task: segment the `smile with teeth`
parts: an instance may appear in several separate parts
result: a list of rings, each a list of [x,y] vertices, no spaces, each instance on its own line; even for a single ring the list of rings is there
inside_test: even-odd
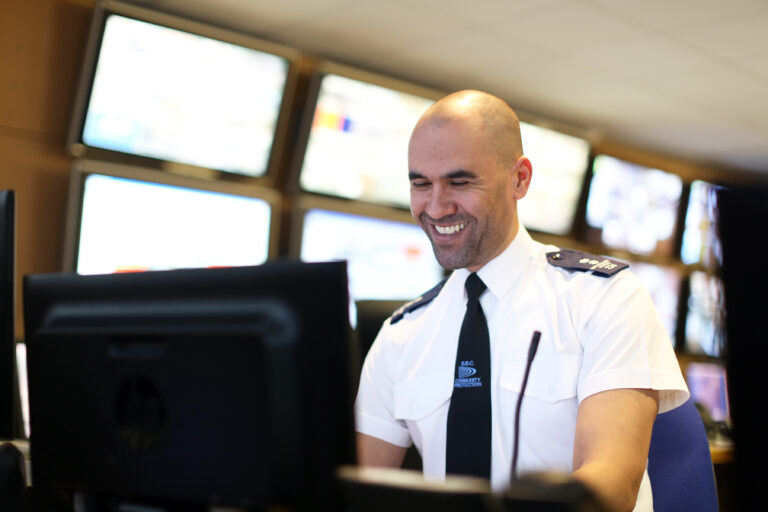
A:
[[[444,235],[457,233],[458,232],[465,228],[468,223],[464,221],[464,223],[448,226],[442,226],[434,225],[436,231],[440,234]]]

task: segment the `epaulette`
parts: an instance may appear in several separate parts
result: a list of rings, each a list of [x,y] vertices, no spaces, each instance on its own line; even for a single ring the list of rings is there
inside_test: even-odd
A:
[[[567,249],[560,250],[546,253],[547,259],[550,264],[569,270],[578,271],[592,271],[594,275],[602,277],[610,277],[629,267],[628,263],[604,257],[578,251]]]
[[[394,312],[390,319],[390,325],[394,324],[400,321],[406,314],[416,310],[432,301],[439,293],[447,280],[447,278],[442,280],[434,287],[417,298],[403,305]]]

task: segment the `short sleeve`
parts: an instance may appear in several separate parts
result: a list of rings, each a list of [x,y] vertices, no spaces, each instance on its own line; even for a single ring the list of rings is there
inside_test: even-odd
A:
[[[577,392],[579,401],[593,394],[611,389],[630,388],[652,389],[660,391],[659,413],[670,410],[685,402],[689,396],[671,341],[647,291],[633,273],[625,271],[606,282],[592,282],[590,293],[582,295],[587,304],[584,308],[582,335],[583,359]],[[584,275],[589,280],[605,279],[594,276]]]
[[[405,423],[394,418],[394,384],[387,358],[385,347],[388,341],[386,333],[388,326],[388,321],[373,343],[363,365],[355,407],[356,431],[402,447],[409,447],[412,443],[411,437]]]

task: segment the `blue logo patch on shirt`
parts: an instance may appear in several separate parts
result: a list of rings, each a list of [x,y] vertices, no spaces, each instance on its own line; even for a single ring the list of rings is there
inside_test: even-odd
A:
[[[474,361],[469,361],[461,361],[457,370],[458,378],[455,379],[454,384],[454,388],[482,387],[482,381],[480,377],[471,377],[476,374],[477,370],[474,366]]]

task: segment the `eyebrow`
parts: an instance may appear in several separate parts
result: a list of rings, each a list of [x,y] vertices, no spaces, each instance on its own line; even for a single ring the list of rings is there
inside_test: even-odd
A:
[[[456,170],[447,173],[439,178],[442,179],[473,179],[478,176],[473,172],[465,170]],[[409,180],[427,179],[424,175],[415,171],[409,171]]]

